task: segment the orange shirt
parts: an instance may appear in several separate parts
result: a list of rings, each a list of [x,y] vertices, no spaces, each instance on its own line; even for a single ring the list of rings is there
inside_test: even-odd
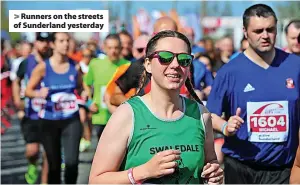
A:
[[[76,53],[68,53],[68,57],[77,62],[80,62],[81,61],[83,57],[82,52],[78,51],[74,52]]]
[[[117,86],[116,81],[116,80],[124,74],[127,70],[131,64],[129,63],[130,64],[125,64],[119,67],[118,68],[112,78],[108,84],[106,89],[106,93],[108,93],[110,95],[114,94],[116,86]],[[126,98],[129,98],[136,94],[136,89],[134,88],[130,89],[125,95]]]

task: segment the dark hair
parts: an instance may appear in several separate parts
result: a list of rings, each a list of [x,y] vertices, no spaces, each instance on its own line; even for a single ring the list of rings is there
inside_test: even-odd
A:
[[[167,31],[162,31],[158,33],[150,39],[148,43],[147,42],[146,51],[146,58],[150,56],[155,50],[155,48],[157,44],[158,40],[165,38],[171,37],[178,38],[184,41],[187,45],[188,49],[188,53],[191,53],[191,46],[188,38],[184,35],[183,34],[176,31],[166,30]]]
[[[54,32],[50,34],[49,41],[51,42],[55,42],[56,38],[56,34],[59,32]]]
[[[118,35],[121,36],[119,35],[123,35],[128,36],[133,42],[133,39],[131,35],[128,31],[124,30],[120,31]]]
[[[200,57],[204,57],[208,58],[211,64],[212,64],[213,59],[211,58],[207,52],[203,52],[205,53],[197,53],[196,57],[195,55],[195,60],[198,59],[198,61]]]
[[[104,42],[108,40],[116,40],[120,43],[118,44],[121,45],[121,41],[119,35],[117,34],[110,34],[108,35],[107,35]]]
[[[267,5],[263,4],[256,4],[246,9],[243,15],[243,26],[244,26],[246,30],[249,24],[250,18],[251,17],[256,16],[261,17],[268,18],[266,17],[273,16],[275,19],[276,24],[277,22],[277,18],[275,13],[271,7]]]
[[[293,19],[295,20],[291,20],[287,25],[284,30],[286,35],[288,34],[288,29],[290,26],[290,25],[294,24],[294,26],[298,29],[300,29],[300,20],[298,19]]]
[[[205,42],[206,40],[206,38],[201,38],[197,41],[200,42]]]
[[[64,33],[68,35],[70,35],[68,33],[64,32],[52,32],[49,37],[49,41],[51,42],[55,42],[57,33]]]
[[[248,41],[244,35],[240,42],[240,50],[244,50],[243,45],[244,40],[245,41]]]
[[[188,38],[184,35],[183,34],[176,31],[167,30],[158,33],[154,36],[151,38],[146,47],[146,57],[144,58],[148,58],[155,50],[157,43],[160,39],[171,37],[176,38],[178,38],[184,41],[186,44],[188,48],[188,53],[191,53],[191,45]],[[185,82],[185,85],[188,90],[188,91],[194,100],[203,105],[202,101],[199,98],[196,94],[193,88],[193,86],[190,78],[188,77]],[[136,94],[138,94],[140,90],[144,87],[146,82],[148,81],[147,78],[148,75],[145,69],[144,69],[139,82],[139,86]]]
[[[1,52],[3,52],[5,47],[5,41],[2,37],[1,39]]]

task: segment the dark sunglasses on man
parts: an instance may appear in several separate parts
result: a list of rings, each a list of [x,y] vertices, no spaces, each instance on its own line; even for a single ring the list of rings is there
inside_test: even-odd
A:
[[[146,49],[144,48],[136,48],[136,50],[140,53],[141,53]]]

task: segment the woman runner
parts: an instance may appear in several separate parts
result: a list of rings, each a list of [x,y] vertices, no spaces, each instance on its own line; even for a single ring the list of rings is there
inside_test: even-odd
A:
[[[39,114],[42,126],[41,141],[45,149],[49,164],[48,183],[51,184],[61,184],[61,140],[63,146],[66,166],[65,169],[65,184],[75,184],[77,180],[79,157],[79,144],[82,134],[82,126],[80,122],[78,111],[78,106],[76,102],[76,97],[73,90],[82,86],[82,78],[81,73],[78,72],[79,67],[75,66],[75,62],[68,58],[67,55],[69,44],[69,35],[66,33],[53,33],[50,44],[53,50],[53,55],[43,63],[38,64],[34,70],[27,86],[25,94],[31,98],[41,97],[46,99],[46,103]],[[34,90],[36,86],[42,82],[42,88],[37,91]]]
[[[221,183],[223,179],[223,172],[218,163],[214,149],[213,142],[213,134],[210,114],[197,97],[194,92],[188,77],[189,71],[189,67],[193,59],[189,40],[181,33],[174,31],[162,31],[155,35],[148,43],[146,49],[145,70],[141,78],[140,89],[144,86],[144,83],[147,73],[151,73],[151,91],[147,94],[141,97],[137,96],[130,99],[125,103],[119,106],[108,122],[101,137],[94,157],[89,180],[91,184],[127,183],[137,184],[141,183],[170,184],[198,184],[203,182],[202,178],[211,183]],[[180,96],[180,89],[184,82],[191,94],[198,102]]]

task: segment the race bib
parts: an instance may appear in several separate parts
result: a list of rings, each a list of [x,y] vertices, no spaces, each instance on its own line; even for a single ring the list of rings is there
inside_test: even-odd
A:
[[[45,99],[37,98],[33,98],[31,101],[31,107],[35,112],[39,112],[43,107],[46,103],[46,100]]]
[[[101,107],[103,108],[107,108],[107,106],[105,102],[104,101],[104,97],[106,90],[106,86],[101,86],[101,87],[100,91],[101,90],[100,94],[101,92],[100,103]]]
[[[289,118],[288,105],[288,101],[271,101],[267,102],[247,102],[247,127],[248,131],[249,141],[254,142],[284,142],[287,140],[289,129]]]
[[[61,113],[68,115],[66,114],[71,114],[77,111],[78,110],[78,106],[76,100],[77,99],[75,95],[76,94],[68,93],[60,92],[62,93],[57,93],[52,95],[51,97],[51,101],[54,103],[54,107],[53,108],[55,112],[63,112]]]

